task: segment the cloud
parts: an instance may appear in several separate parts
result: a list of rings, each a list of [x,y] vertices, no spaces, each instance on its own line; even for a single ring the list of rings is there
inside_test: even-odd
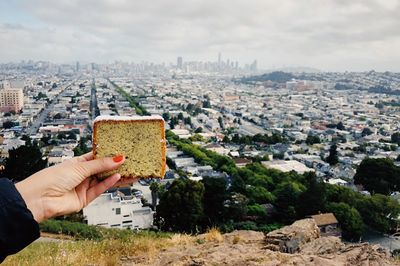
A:
[[[257,59],[263,68],[286,65],[302,65],[316,67],[325,70],[366,70],[370,69],[399,71],[400,52],[397,48],[400,44],[400,20],[396,19],[400,7],[397,0],[329,0],[325,1],[313,0],[274,1],[270,0],[188,0],[184,1],[172,0],[137,1],[121,0],[54,0],[17,0],[18,12],[33,17],[38,23],[11,24],[7,21],[0,21],[0,32],[3,39],[0,43],[1,55],[0,60],[6,61],[32,58],[61,62],[85,61],[108,62],[115,60],[139,61],[146,60],[158,62],[169,61],[174,62],[178,55],[183,56],[184,60],[216,60],[217,53],[221,51],[225,59],[238,60],[243,64]]]

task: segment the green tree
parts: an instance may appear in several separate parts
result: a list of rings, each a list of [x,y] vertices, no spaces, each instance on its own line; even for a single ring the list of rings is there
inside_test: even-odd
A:
[[[342,237],[346,240],[352,241],[359,240],[362,234],[363,230],[363,221],[361,216],[359,212],[354,208],[345,203],[341,202],[339,203],[329,203],[327,206],[327,211],[332,212],[338,220],[342,231]]]
[[[203,204],[204,187],[203,183],[185,179],[186,180],[180,179],[174,181],[166,192],[161,196],[157,210],[156,222],[162,230],[181,232],[193,233],[201,231],[200,224],[204,217]]]
[[[372,130],[370,128],[366,127],[362,130],[362,133],[361,133],[363,137],[373,134]]]
[[[27,135],[23,135],[21,138],[21,140],[25,141],[25,146],[29,146],[33,144],[32,143],[31,138]]]
[[[227,210],[226,214],[227,213],[226,217],[227,219],[231,219],[235,221],[239,221],[243,219],[243,217],[247,215],[247,208],[248,200],[246,196],[242,194],[238,193],[232,193],[229,198],[226,202]]]
[[[274,195],[265,188],[261,186],[248,186],[246,189],[247,195],[251,203],[261,203],[259,204],[268,203],[272,203],[275,199]]]
[[[163,113],[162,116],[165,121],[168,122],[168,121],[170,118],[170,117],[169,113]]]
[[[342,122],[341,121],[337,124],[336,128],[340,130],[345,130],[345,128]]]
[[[225,128],[224,127],[223,119],[220,115],[220,117],[218,117],[218,122],[220,126],[221,129]]]
[[[391,142],[394,143],[398,143],[396,144],[400,145],[400,132],[396,132],[392,134],[391,137]]]
[[[257,216],[262,219],[265,219],[267,214],[266,210],[262,205],[258,204],[255,204],[247,206],[247,215],[252,216]]]
[[[4,129],[8,129],[13,127],[17,125],[15,122],[10,121],[6,121],[4,122],[3,123],[3,127]]]
[[[225,208],[224,207],[224,202],[227,198],[226,181],[222,178],[218,178],[204,177],[202,181],[204,188],[203,207],[204,205],[205,222],[206,226],[216,225],[223,221],[225,213],[224,212]]]
[[[86,143],[88,140],[87,138],[83,137],[81,137],[77,146],[73,149],[74,153],[74,156],[79,156],[89,152],[91,149],[87,147]]]
[[[295,207],[298,203],[300,195],[307,189],[302,185],[296,182],[283,182],[277,186],[277,187],[273,192],[276,198],[275,203],[276,207],[278,207],[278,215],[281,220],[285,223],[289,223],[294,221],[297,217]]]
[[[330,165],[336,165],[339,161],[337,149],[337,145],[335,144],[330,145],[329,154],[326,160]]]
[[[306,141],[305,140],[306,144],[311,145],[321,143],[321,141],[319,137],[320,136],[312,135],[308,135]]]
[[[202,127],[198,127],[195,131],[195,133],[202,133],[203,131]]]
[[[380,194],[375,194],[370,197],[366,197],[361,201],[358,202],[358,209],[363,218],[365,224],[366,224],[378,231],[384,233],[388,233],[395,228],[398,222],[398,217],[400,213],[400,206],[398,202],[394,199],[388,196]]]
[[[223,139],[223,142],[226,143],[230,143],[230,139],[228,135],[225,135]]]
[[[326,197],[325,184],[317,180],[317,177],[314,172],[306,172],[303,176],[304,179],[302,183],[306,186],[306,190],[300,195],[296,209],[300,217],[304,217],[308,215],[312,215],[324,210],[326,202]]]
[[[3,172],[2,171],[3,176],[8,178],[16,182],[23,180],[33,174],[37,172],[46,167],[47,163],[47,159],[42,159],[42,154],[39,148],[36,144],[26,146],[24,145],[17,148],[9,151],[9,157],[5,161],[5,168]]]
[[[388,194],[392,191],[400,190],[400,167],[397,167],[391,159],[387,158],[380,158],[376,159],[366,158],[361,163],[357,169],[354,179],[355,184],[359,184],[363,185],[365,189],[372,193]]]

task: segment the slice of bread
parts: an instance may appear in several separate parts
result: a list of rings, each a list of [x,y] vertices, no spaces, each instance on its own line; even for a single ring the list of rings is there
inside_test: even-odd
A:
[[[122,178],[138,177],[143,178],[163,178],[165,173],[166,163],[166,143],[165,136],[164,121],[161,116],[98,116],[93,123],[93,150],[94,158],[111,157],[118,155],[125,155],[125,162],[116,170],[97,175],[98,179],[104,179],[114,173],[119,172]]]

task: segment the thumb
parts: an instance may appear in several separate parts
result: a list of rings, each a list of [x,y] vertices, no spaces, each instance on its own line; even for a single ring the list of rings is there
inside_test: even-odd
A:
[[[101,158],[88,161],[82,162],[77,163],[77,165],[76,169],[79,173],[82,179],[86,178],[93,175],[100,173],[117,169],[125,160],[124,156],[122,155],[116,155],[118,156]]]

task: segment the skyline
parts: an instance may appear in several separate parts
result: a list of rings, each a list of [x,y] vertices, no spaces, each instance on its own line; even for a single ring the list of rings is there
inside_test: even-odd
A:
[[[175,63],[178,56],[182,57],[184,61],[216,61],[220,51],[223,56],[222,60],[231,59],[245,65],[257,60],[262,70],[286,67],[310,67],[325,71],[367,71],[373,69],[377,71],[400,71],[399,61],[400,53],[396,48],[400,43],[400,22],[397,18],[399,3],[395,1],[354,1],[350,3],[338,0],[321,3],[317,1],[286,1],[282,4],[271,1],[254,1],[247,3],[215,1],[165,2],[140,3],[125,1],[57,1],[39,0],[34,3],[23,0],[0,3],[0,30],[1,34],[0,51],[0,63],[17,62],[22,60],[47,61],[58,63],[85,62],[108,63],[116,61],[136,62],[147,61],[158,63]]]

